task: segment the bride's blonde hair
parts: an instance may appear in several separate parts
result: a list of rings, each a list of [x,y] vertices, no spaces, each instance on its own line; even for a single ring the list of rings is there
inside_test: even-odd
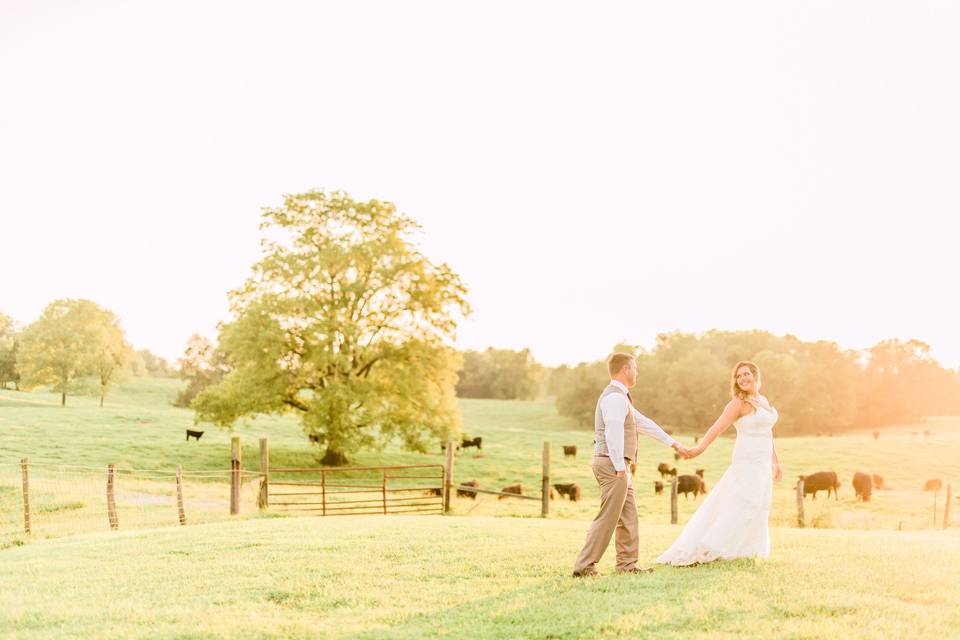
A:
[[[737,385],[737,374],[740,368],[747,366],[753,374],[756,381],[756,390],[759,392],[761,385],[761,376],[760,371],[757,365],[750,361],[739,361],[732,370],[731,381],[731,397],[740,399],[745,401],[746,393]]]

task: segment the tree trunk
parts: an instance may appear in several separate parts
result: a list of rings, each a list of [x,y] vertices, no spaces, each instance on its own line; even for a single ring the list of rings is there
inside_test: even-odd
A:
[[[325,466],[341,466],[347,464],[348,462],[347,458],[344,453],[335,449],[328,447],[320,463]]]
[[[66,402],[66,395],[65,388],[63,388],[62,391],[61,406],[65,406]]]

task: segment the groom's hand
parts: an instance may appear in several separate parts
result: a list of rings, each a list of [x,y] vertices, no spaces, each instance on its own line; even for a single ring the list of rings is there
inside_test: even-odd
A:
[[[674,442],[671,446],[677,453],[685,458],[689,457],[689,450],[687,449],[678,442]]]

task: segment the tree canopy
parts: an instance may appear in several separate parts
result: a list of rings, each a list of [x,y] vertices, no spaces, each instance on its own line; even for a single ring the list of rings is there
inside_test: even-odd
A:
[[[242,416],[289,410],[300,416],[305,433],[324,449],[324,464],[345,463],[347,454],[365,447],[381,446],[396,437],[408,449],[425,451],[430,441],[443,440],[459,431],[460,419],[454,391],[460,356],[446,345],[455,333],[458,317],[469,313],[465,286],[448,265],[431,262],[410,240],[420,226],[387,201],[355,201],[343,192],[312,191],[284,197],[283,206],[263,209],[263,256],[244,285],[229,294],[234,319],[220,326],[218,342],[230,369],[221,382],[202,391],[192,403],[199,420],[229,426]]]

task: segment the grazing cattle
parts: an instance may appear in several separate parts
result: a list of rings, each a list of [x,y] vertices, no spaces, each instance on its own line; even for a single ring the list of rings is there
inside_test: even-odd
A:
[[[872,433],[874,439],[877,440],[880,436],[880,432],[878,431],[874,431],[873,434]]]
[[[677,476],[677,470],[674,466],[673,468],[670,468],[668,472],[668,475],[675,477]]]
[[[916,431],[912,432],[911,433],[912,436],[917,436],[918,434],[918,432],[914,432]]]
[[[309,434],[308,437],[309,441],[310,441],[314,443],[318,443],[320,442],[320,438],[319,436],[314,434]]]
[[[654,487],[656,496],[657,495],[661,495],[663,492],[664,487],[663,482],[659,481],[654,481]]]
[[[885,489],[884,480],[881,476],[876,474],[872,474],[873,486],[875,489],[880,490]]]
[[[926,436],[930,436],[933,434],[928,430],[926,430],[922,433]]]
[[[942,487],[942,481],[939,479],[931,479],[926,481],[924,488],[925,491],[939,491]]]
[[[553,484],[553,487],[560,496],[567,496],[572,501],[579,501],[581,498],[581,488],[579,484],[575,483],[562,484]],[[508,492],[505,488],[503,492]]]
[[[678,477],[677,488],[678,494],[683,493],[686,500],[688,493],[693,493],[695,498],[701,493],[706,493],[706,486],[703,478],[698,475],[682,475]]]
[[[683,456],[679,453],[674,453],[674,457],[675,461],[679,461],[682,457]]]
[[[563,445],[563,452],[565,457],[576,457],[577,453],[577,445]]]
[[[468,497],[472,499],[476,499],[477,493],[468,489],[462,488],[457,488],[457,497]],[[471,487],[475,488],[479,488],[479,483],[475,480],[471,480],[460,484],[463,486]]]
[[[439,488],[434,488],[428,489],[426,495],[431,496],[442,496],[442,488],[437,487]]]
[[[501,489],[501,493],[513,494],[518,495],[523,495],[522,484],[517,484],[508,486]],[[503,499],[508,496],[498,496],[498,499]]]
[[[186,429],[186,437],[185,441],[189,441],[190,437],[194,437],[198,442],[200,438],[204,433],[204,431],[198,431],[194,430]]]
[[[857,471],[853,477],[853,486],[856,494],[856,498],[865,502],[869,501],[872,494],[873,484],[872,475]]]
[[[670,475],[670,466],[665,463],[660,463],[657,468],[657,470],[660,474],[662,478],[666,477],[666,476]]]
[[[475,447],[479,450],[482,450],[482,437],[476,437],[472,439],[463,439],[461,445],[464,450],[470,447]]]
[[[836,472],[819,472],[806,476],[799,477],[803,482],[803,489],[804,497],[809,494],[813,495],[814,500],[818,491],[826,490],[829,498],[831,490],[838,501],[838,489],[840,485]]]

